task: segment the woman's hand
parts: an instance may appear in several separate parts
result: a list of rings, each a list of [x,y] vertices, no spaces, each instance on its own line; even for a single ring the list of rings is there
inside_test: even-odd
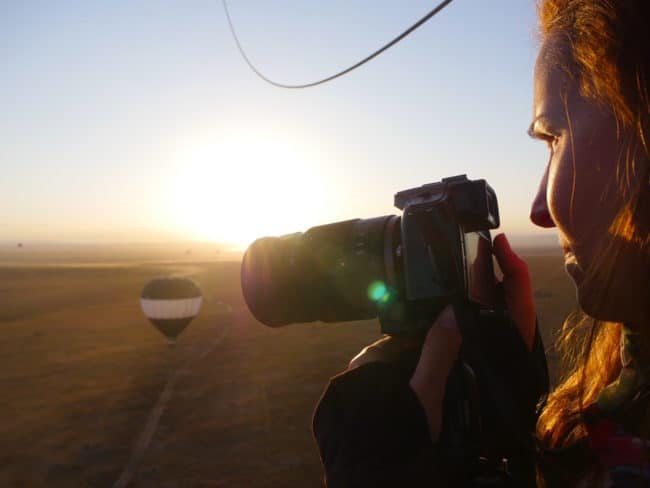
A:
[[[536,313],[530,276],[527,264],[511,248],[505,234],[499,234],[493,240],[493,252],[503,273],[503,285],[505,293],[506,305],[529,351],[532,351],[536,329]]]
[[[428,421],[431,438],[434,443],[438,439],[441,427],[444,394],[448,377],[460,349],[462,339],[452,307],[448,305],[441,313],[427,334],[419,361],[410,381],[410,385],[423,406]],[[493,240],[493,252],[503,273],[503,282],[506,304],[517,327],[529,351],[532,350],[535,334],[536,323],[535,308],[528,266],[511,248],[505,234],[499,234]]]
[[[458,353],[462,339],[457,327],[455,317],[451,306],[446,306],[428,332],[424,342],[420,339],[391,336],[386,336],[366,347],[349,362],[348,371],[367,363],[379,361],[397,363],[404,353],[422,347],[419,360],[409,383],[423,407],[430,427],[431,438],[434,442],[438,438],[441,426],[443,400],[447,379]]]

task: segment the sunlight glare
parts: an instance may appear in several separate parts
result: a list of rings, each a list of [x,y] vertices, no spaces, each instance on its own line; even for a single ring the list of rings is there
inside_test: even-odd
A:
[[[306,230],[309,226],[321,224],[327,205],[324,181],[315,164],[297,145],[277,138],[263,137],[228,137],[208,143],[195,143],[178,152],[178,173],[173,184],[175,197],[171,205],[177,227],[190,238],[228,243],[242,250],[258,237],[276,235]]]

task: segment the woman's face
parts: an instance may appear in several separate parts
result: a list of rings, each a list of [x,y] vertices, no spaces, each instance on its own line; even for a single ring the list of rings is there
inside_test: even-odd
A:
[[[549,148],[549,160],[537,194],[532,204],[531,219],[535,224],[544,227],[557,227],[564,254],[566,270],[576,284],[579,305],[591,316],[604,320],[636,322],[640,319],[641,307],[638,301],[646,302],[648,268],[639,265],[644,262],[638,249],[611,230],[612,224],[625,207],[617,176],[617,168],[623,156],[615,118],[608,109],[581,96],[576,82],[563,67],[572,66],[564,38],[549,37],[542,46],[536,63],[534,79],[534,113],[530,132],[532,136],[547,141]]]

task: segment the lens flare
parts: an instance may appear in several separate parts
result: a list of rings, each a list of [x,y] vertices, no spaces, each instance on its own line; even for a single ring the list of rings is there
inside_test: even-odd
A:
[[[368,290],[368,297],[372,300],[376,302],[380,302],[385,303],[390,300],[390,293],[384,282],[378,281],[374,281],[369,285]]]

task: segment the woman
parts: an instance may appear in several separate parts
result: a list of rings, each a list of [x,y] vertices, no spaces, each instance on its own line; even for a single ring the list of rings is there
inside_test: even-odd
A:
[[[650,486],[650,457],[643,440],[650,438],[650,4],[645,0],[540,0],[539,13],[543,41],[535,68],[533,121],[529,134],[548,143],[550,156],[537,196],[532,201],[531,220],[541,227],[557,227],[567,271],[575,283],[578,301],[585,317],[565,324],[560,342],[566,358],[564,379],[547,398],[537,422],[538,456],[538,483],[543,486]],[[414,368],[405,370],[390,362],[404,347],[388,337],[369,347],[353,360],[346,372],[331,380],[314,417],[314,427],[330,486],[372,486],[389,479],[404,486],[445,486],[443,467],[435,466],[434,447],[440,433],[443,395],[450,370],[462,342],[452,310],[446,309],[430,329]],[[508,307],[532,358],[531,365],[540,348],[530,282],[525,263],[512,252],[504,236],[496,236],[493,250],[502,269]],[[368,409],[378,402],[383,402],[382,409]],[[535,385],[532,391],[541,391],[544,385]],[[523,370],[535,372],[526,364]]]

